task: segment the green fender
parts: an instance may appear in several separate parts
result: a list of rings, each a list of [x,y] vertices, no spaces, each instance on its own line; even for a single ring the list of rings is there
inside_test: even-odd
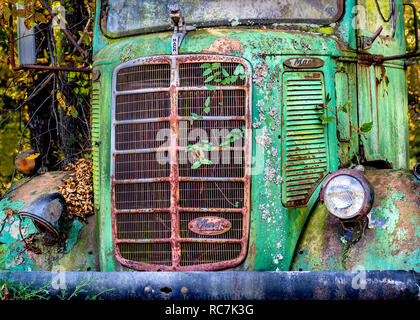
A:
[[[58,171],[49,172],[30,178],[22,179],[0,199],[0,270],[17,271],[95,271],[99,271],[94,216],[89,217],[86,224],[74,219],[68,231],[63,245],[56,244],[48,245],[38,238],[33,245],[41,251],[39,252],[26,248],[22,236],[27,238],[38,232],[31,220],[25,218],[21,223],[16,215],[9,216],[9,212],[18,212],[25,204],[29,204],[40,196],[52,192],[56,192],[65,179],[69,177],[69,172]]]
[[[420,270],[420,181],[416,179],[412,172],[408,170],[375,170],[366,170],[366,175],[373,187],[375,199],[372,209],[368,215],[359,222],[349,226],[328,212],[324,204],[320,203],[314,207],[299,241],[291,266],[291,270]]]

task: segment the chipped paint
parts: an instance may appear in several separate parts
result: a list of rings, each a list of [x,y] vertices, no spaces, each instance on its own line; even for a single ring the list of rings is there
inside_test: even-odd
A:
[[[239,56],[249,61],[253,71],[253,136],[255,140],[252,152],[253,159],[258,159],[261,168],[252,177],[252,193],[249,252],[246,262],[237,270],[288,270],[296,245],[309,213],[317,200],[319,189],[315,189],[310,201],[302,207],[285,208],[281,201],[283,182],[280,174],[276,174],[282,165],[282,128],[285,124],[282,114],[282,77],[285,72],[293,72],[282,65],[288,58],[310,55],[325,61],[325,65],[317,70],[325,75],[325,92],[332,98],[330,106],[336,106],[335,92],[348,89],[351,99],[351,114],[346,121],[356,124],[359,112],[361,124],[376,118],[375,122],[392,121],[388,126],[379,130],[379,140],[377,136],[378,127],[374,127],[376,134],[367,134],[368,141],[362,140],[368,159],[387,159],[396,168],[406,168],[408,155],[405,147],[406,137],[406,116],[404,112],[376,115],[371,107],[376,102],[364,99],[376,94],[374,79],[383,72],[370,63],[355,69],[358,56],[356,45],[356,33],[352,26],[353,16],[350,10],[346,10],[344,18],[333,25],[323,26],[312,24],[275,24],[264,26],[255,25],[252,29],[236,26],[201,28],[187,33],[180,49],[180,54],[194,54],[201,53]],[[106,38],[95,28],[95,55],[94,68],[101,71],[99,97],[94,108],[99,113],[98,124],[95,133],[100,144],[98,155],[100,163],[96,179],[99,186],[95,195],[101,266],[103,270],[110,271],[121,270],[121,266],[115,260],[112,244],[110,214],[110,160],[109,152],[111,119],[108,112],[102,112],[104,106],[111,106],[112,71],[120,64],[120,54],[134,43],[138,44],[129,54],[134,58],[170,54],[171,32],[155,33],[117,39]],[[316,266],[325,269],[347,269],[353,259],[351,247],[347,252],[346,259],[342,259],[341,253],[349,245],[344,234],[338,234],[340,225],[327,214],[321,205],[314,211],[304,234],[312,234],[312,247],[302,249],[302,259],[310,254]],[[350,142],[337,142],[337,132],[336,123],[327,124],[329,147],[328,159],[331,171],[337,170],[339,165],[348,165],[353,158],[363,159],[358,143],[359,137],[351,132]],[[403,110],[406,102],[393,99],[395,93],[405,89],[400,86],[404,77],[404,71],[400,62],[385,64],[386,75],[390,81],[385,89],[386,80],[379,83],[378,104],[384,103],[386,110]],[[398,40],[382,39],[374,44],[369,54],[387,54],[404,51],[402,30],[397,30]],[[386,226],[389,221],[377,211],[372,215],[368,235]],[[342,70],[350,76],[348,88],[340,80],[334,81],[337,70]],[[393,208],[390,201],[380,204],[391,210],[400,207],[402,199],[392,199]],[[412,231],[404,227],[396,236],[397,241],[406,235],[412,238]],[[351,6],[356,3],[351,0],[345,3]],[[312,268],[309,262],[301,268]],[[324,232],[332,236],[325,239]],[[356,70],[362,75],[358,79]],[[400,222],[403,215],[400,208]],[[358,244],[365,241],[363,236]],[[356,88],[357,80],[361,85]]]
[[[40,250],[41,254],[37,254],[29,249],[25,249],[25,245],[22,237],[27,238],[33,235],[37,235],[40,233],[30,219],[22,219],[22,223],[16,214],[6,218],[6,214],[12,210],[18,213],[24,204],[36,199],[37,196],[56,190],[59,185],[63,184],[63,179],[69,176],[69,172],[49,172],[18,185],[13,191],[8,192],[7,196],[0,200],[0,226],[5,222],[4,227],[0,235],[0,270],[6,270],[25,271],[34,270],[51,271],[53,267],[59,265],[65,267],[66,270],[80,271],[88,269],[93,270],[98,270],[96,256],[97,249],[96,244],[94,225],[92,222],[89,227],[85,227],[79,220],[74,220],[67,234],[64,244],[59,243],[52,246],[43,242],[43,240],[35,238],[33,244]]]
[[[413,174],[409,171],[385,170],[369,170],[365,173],[372,183],[375,193],[375,203],[369,215],[369,228],[365,229],[356,242],[350,242],[345,238],[345,234],[338,219],[328,213],[324,206],[320,205],[313,213],[298,249],[305,254],[296,254],[294,258],[293,269],[316,270],[326,269],[345,270],[351,270],[356,266],[360,266],[367,270],[420,269],[420,251],[419,247],[420,235],[420,208],[416,205],[420,197],[420,185],[412,179]],[[315,230],[323,230],[319,233]]]

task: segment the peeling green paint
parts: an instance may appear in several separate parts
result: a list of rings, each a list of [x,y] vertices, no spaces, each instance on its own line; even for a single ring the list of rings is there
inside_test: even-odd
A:
[[[346,1],[348,7],[342,20],[329,26],[276,24],[274,29],[256,27],[251,30],[244,27],[201,28],[187,33],[180,48],[180,54],[194,54],[198,53],[232,55],[244,58],[251,64],[253,71],[252,123],[254,140],[252,154],[253,163],[258,164],[252,177],[249,255],[244,264],[236,269],[257,270],[288,270],[302,231],[313,227],[317,234],[309,232],[314,239],[313,248],[324,248],[317,264],[322,269],[342,269],[347,267],[335,258],[344,245],[341,240],[343,234],[336,232],[334,237],[327,239],[322,236],[323,224],[331,218],[322,207],[317,207],[306,226],[305,222],[317,200],[320,186],[315,191],[308,204],[298,208],[285,208],[281,200],[283,183],[279,173],[282,167],[282,128],[284,124],[282,105],[283,74],[288,71],[282,63],[290,57],[310,55],[325,60],[325,65],[315,71],[322,72],[325,82],[325,94],[331,98],[331,105],[337,108],[336,93],[347,90],[350,98],[349,114],[345,117],[341,114],[340,123],[349,129],[351,125],[367,122],[373,115],[369,113],[373,102],[365,99],[376,93],[358,74],[362,66],[357,64],[356,40],[357,32],[353,29],[354,13],[351,9],[355,1]],[[96,28],[95,37],[96,48],[93,69],[101,71],[101,78],[97,84],[100,95],[93,108],[99,116],[97,123],[102,124],[94,130],[95,140],[101,143],[98,149],[97,179],[100,186],[95,195],[95,201],[101,268],[107,271],[119,270],[121,267],[114,257],[110,218],[110,160],[109,147],[110,143],[111,95],[112,75],[114,68],[127,59],[171,54],[170,41],[172,32],[153,33],[116,39],[105,38]],[[377,124],[383,120],[395,122],[389,128],[375,126],[376,134],[367,135],[368,141],[362,140],[368,159],[385,158],[397,168],[406,168],[408,156],[403,142],[398,153],[393,149],[397,141],[403,141],[407,127],[404,116],[393,114],[379,114]],[[337,142],[337,125],[333,122],[327,126],[329,171],[335,171],[340,166],[349,165],[354,157],[360,158],[359,137],[350,129],[348,142]],[[390,62],[385,65],[388,76],[399,80],[390,83],[388,87],[383,86],[378,90],[379,96],[384,95],[384,100],[378,100],[379,104],[386,103],[389,108],[400,110],[401,101],[385,101],[388,90],[399,91],[404,75],[400,62]],[[396,54],[402,51],[398,41],[389,38],[390,45],[383,39],[372,48],[372,53]],[[347,85],[335,76],[338,71],[346,74]],[[371,157],[371,148],[379,148],[380,152]],[[399,24],[396,36],[401,36],[401,28]],[[301,256],[310,255],[305,249]],[[334,115],[334,111],[329,111],[328,116]],[[329,243],[335,247],[327,249]],[[366,68],[376,68],[366,64]],[[355,84],[361,79],[358,88]],[[317,255],[312,253],[314,260]]]
[[[359,240],[355,243],[350,243],[344,240],[340,221],[327,212],[324,205],[319,205],[312,213],[297,250],[304,252],[303,254],[296,253],[292,266],[292,270],[321,270],[325,269],[340,270],[350,270],[358,266],[368,270],[391,270],[399,269],[406,270],[411,269],[420,270],[420,253],[418,244],[420,243],[420,209],[417,203],[419,199],[418,191],[420,188],[417,182],[411,181],[412,173],[408,171],[397,171],[387,170],[387,174],[383,175],[382,170],[376,170],[368,173],[368,177],[373,181],[380,179],[385,182],[384,185],[374,184],[375,193],[377,198],[369,216],[368,226]],[[391,181],[399,181],[398,186],[391,186]]]

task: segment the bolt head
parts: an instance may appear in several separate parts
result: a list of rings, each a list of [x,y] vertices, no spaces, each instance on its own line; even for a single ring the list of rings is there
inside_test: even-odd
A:
[[[151,294],[153,290],[150,286],[146,286],[148,287],[145,287],[144,292],[147,294]]]

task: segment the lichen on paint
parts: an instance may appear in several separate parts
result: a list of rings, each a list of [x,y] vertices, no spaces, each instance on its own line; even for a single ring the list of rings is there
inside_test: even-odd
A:
[[[255,67],[255,70],[253,76],[253,81],[256,86],[260,88],[264,86],[266,84],[265,81],[266,78],[268,74],[269,66],[264,62],[259,64]]]
[[[271,146],[272,142],[271,134],[268,131],[267,126],[264,126],[261,130],[260,135],[259,135],[255,138],[257,143],[258,144],[264,148],[264,150],[266,150]]]

